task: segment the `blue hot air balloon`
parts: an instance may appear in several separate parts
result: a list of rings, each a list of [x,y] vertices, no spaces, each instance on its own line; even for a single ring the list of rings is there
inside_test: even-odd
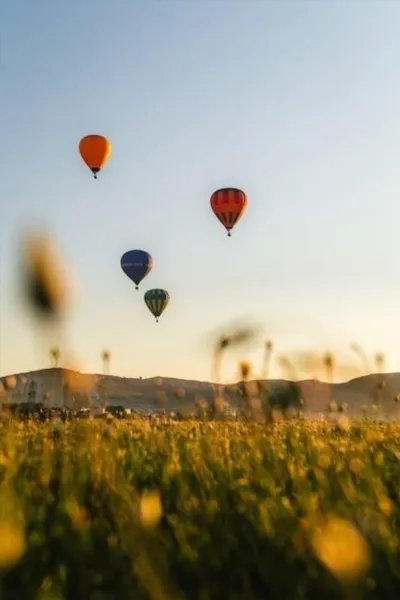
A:
[[[166,290],[157,288],[146,291],[144,296],[144,300],[147,306],[150,311],[154,316],[158,323],[158,319],[164,311],[167,306],[169,302],[170,296]]]
[[[134,282],[137,290],[140,283],[151,270],[153,265],[153,258],[148,252],[137,249],[125,252],[121,258],[121,267],[125,274]]]

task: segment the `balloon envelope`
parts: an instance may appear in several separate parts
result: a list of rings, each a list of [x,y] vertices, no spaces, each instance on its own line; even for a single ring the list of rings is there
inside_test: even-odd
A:
[[[213,193],[210,200],[210,204],[213,211],[216,216],[226,229],[230,237],[231,231],[246,210],[248,202],[246,194],[241,190],[237,188],[222,188]]]
[[[79,151],[83,160],[85,163],[93,173],[95,178],[97,178],[97,174],[106,164],[110,156],[112,149],[111,144],[107,138],[101,135],[93,134],[92,135],[88,135],[82,138],[79,144]]]
[[[138,289],[138,285],[151,270],[153,265],[153,260],[151,256],[148,252],[137,249],[125,252],[121,258],[121,267],[124,272],[136,285],[136,289]]]
[[[157,288],[146,291],[144,296],[144,300],[148,308],[153,315],[158,319],[164,311],[167,306],[169,302],[170,296],[167,291],[162,289]]]

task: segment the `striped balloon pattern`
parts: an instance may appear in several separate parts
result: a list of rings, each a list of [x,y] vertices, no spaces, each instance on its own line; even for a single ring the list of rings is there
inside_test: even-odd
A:
[[[211,207],[215,215],[226,229],[229,237],[231,235],[231,231],[236,224],[245,212],[248,203],[246,193],[237,188],[222,188],[213,193],[210,200]]]
[[[144,300],[148,308],[156,319],[157,323],[159,318],[162,314],[166,308],[169,302],[170,296],[168,292],[163,289],[155,288],[147,291],[144,295]]]

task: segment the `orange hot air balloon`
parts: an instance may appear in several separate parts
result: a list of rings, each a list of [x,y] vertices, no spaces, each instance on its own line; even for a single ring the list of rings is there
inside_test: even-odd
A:
[[[215,215],[226,229],[229,237],[231,235],[231,231],[246,210],[248,202],[246,194],[242,190],[235,188],[225,188],[215,191],[212,195],[210,201],[211,207]]]
[[[104,136],[92,134],[94,135],[88,135],[82,138],[79,144],[79,151],[83,160],[93,173],[95,179],[97,179],[97,175],[101,169],[105,166],[110,156],[112,149],[111,142]]]

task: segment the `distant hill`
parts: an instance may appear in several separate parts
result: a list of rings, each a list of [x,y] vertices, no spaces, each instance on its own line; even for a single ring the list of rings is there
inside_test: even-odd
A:
[[[84,374],[59,368],[53,368],[12,375],[17,383],[9,395],[2,391],[2,402],[22,402],[30,399],[40,403],[44,398],[52,405],[66,405],[76,397],[90,397],[93,402],[106,395],[109,404],[120,405],[144,413],[149,413],[156,410],[179,411],[185,412],[194,408],[196,401],[202,400],[209,403],[218,391],[218,386],[210,382],[158,377],[144,379],[128,378],[110,375]],[[356,378],[346,382],[330,384],[314,380],[296,381],[302,401],[305,415],[314,416],[326,412],[329,404],[333,402],[339,406],[346,402],[348,406],[347,412],[352,416],[360,416],[364,406],[370,410],[373,404],[378,404],[380,417],[400,417],[400,404],[393,400],[400,391],[400,373],[374,374]],[[243,405],[243,383],[221,385],[225,399],[234,407]],[[272,396],[278,391],[288,386],[289,382],[284,380],[257,381]]]

